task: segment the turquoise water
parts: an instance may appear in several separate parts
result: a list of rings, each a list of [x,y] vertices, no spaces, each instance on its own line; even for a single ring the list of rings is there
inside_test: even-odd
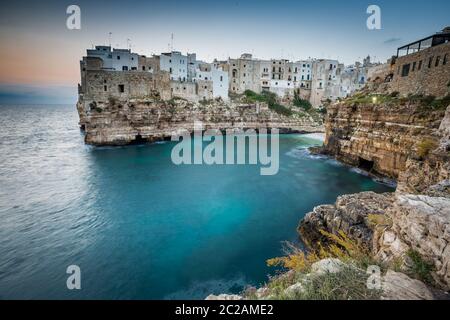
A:
[[[320,142],[297,135],[283,135],[280,140],[280,172],[274,176],[260,176],[258,166],[174,166],[170,159],[172,142],[142,146],[111,148],[97,148],[84,145],[83,136],[77,126],[78,118],[74,106],[0,106],[0,298],[103,299],[146,299],[203,298],[210,293],[239,292],[246,284],[262,284],[274,270],[265,266],[265,260],[282,254],[282,241],[297,241],[296,227],[300,219],[316,205],[334,202],[338,195],[368,190],[383,192],[393,190],[329,159],[310,156],[304,148]],[[72,264],[80,265],[82,289],[70,291],[66,287],[66,267]]]

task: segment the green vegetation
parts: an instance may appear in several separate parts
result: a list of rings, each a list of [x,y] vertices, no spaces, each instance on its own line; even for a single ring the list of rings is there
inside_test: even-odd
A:
[[[204,98],[205,99],[200,100],[199,103],[204,106],[206,106],[213,103],[215,101],[213,100],[208,100]]]
[[[287,256],[267,260],[268,266],[280,266],[290,271],[271,278],[268,282],[266,296],[272,299],[283,300],[357,300],[376,299],[380,298],[380,291],[367,289],[367,280],[369,276],[366,272],[368,266],[375,264],[374,260],[369,251],[356,243],[342,232],[337,235],[322,231],[321,232],[331,243],[326,246],[319,245],[317,250],[306,253],[290,244],[287,244]],[[311,272],[313,264],[325,258],[338,258],[342,263],[336,273],[327,272],[322,273]],[[256,298],[256,292],[248,290],[243,294],[248,298]],[[295,284],[299,290],[285,290]]]
[[[294,92],[294,98],[293,102],[294,106],[304,109],[305,111],[309,111],[312,107],[311,103],[308,101],[300,98],[296,92]]]
[[[363,92],[359,92],[348,98],[342,101],[349,105],[373,104],[396,105],[401,105],[412,104],[419,105],[423,111],[442,110],[446,108],[450,103],[450,94],[442,98],[437,98],[433,96],[415,95],[409,95],[406,97],[401,97],[398,92],[393,92],[389,94],[367,94]]]
[[[426,138],[424,139],[418,143],[417,148],[417,152],[418,156],[422,159],[425,159],[429,154],[432,150],[436,149],[438,145],[436,141],[432,139],[428,138]]]
[[[407,256],[411,261],[411,266],[409,270],[410,275],[415,278],[429,284],[433,284],[434,282],[433,277],[432,279],[431,273],[434,269],[432,264],[424,260],[417,251],[411,249],[407,252]]]
[[[95,111],[99,113],[100,113],[104,110],[102,108],[98,107],[97,103],[95,102],[97,101],[92,101],[94,102],[89,103],[89,107],[91,111]]]
[[[258,94],[250,90],[246,90],[244,93],[246,99],[248,103],[261,102],[266,102],[268,105],[269,109],[273,110],[279,114],[286,116],[290,116],[294,113],[290,109],[282,105],[277,103],[277,101],[276,94],[271,92],[265,91],[264,91],[260,94]]]
[[[369,214],[367,215],[367,219],[368,225],[372,228],[376,228],[381,227],[379,228],[391,227],[393,223],[392,218],[384,214]]]

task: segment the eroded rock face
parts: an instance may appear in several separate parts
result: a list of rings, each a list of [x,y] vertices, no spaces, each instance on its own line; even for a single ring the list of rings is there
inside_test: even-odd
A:
[[[169,138],[176,132],[182,130],[193,131],[195,122],[201,121],[205,130],[212,129],[224,130],[237,128],[246,129],[278,128],[282,132],[323,132],[323,125],[306,115],[301,117],[297,115],[286,117],[272,111],[264,104],[249,105],[216,101],[205,104],[189,102],[181,99],[174,99],[170,101],[137,99],[133,99],[125,101],[84,101],[80,98],[77,107],[80,118],[80,124],[85,130],[86,134],[85,139],[86,143],[96,145],[121,145],[136,142],[150,142]]]
[[[424,195],[397,195],[396,200],[393,205],[386,214],[392,219],[392,226],[385,231],[374,247],[374,251],[381,260],[388,260],[394,257],[404,257],[408,250],[413,250],[419,253],[424,260],[433,264],[434,270],[432,274],[437,282],[445,289],[450,289],[450,198],[442,197],[432,197]]]
[[[385,214],[386,210],[391,206],[394,199],[394,194],[389,193],[381,194],[377,194],[373,192],[363,192],[357,194],[340,196],[334,205],[325,205],[314,208],[312,212],[308,213],[300,223],[298,230],[304,242],[313,247],[319,242],[325,243],[328,240],[319,232],[322,230],[336,234],[341,230],[348,236],[367,248],[372,248],[373,232],[368,220],[368,214],[379,215]]]
[[[435,136],[444,116],[444,110],[424,111],[418,106],[410,105],[397,105],[393,106],[369,104],[361,105],[350,105],[343,103],[338,103],[328,107],[325,125],[326,134],[325,147],[325,153],[332,155],[341,161],[354,166],[359,166],[369,171],[371,170],[388,177],[397,178],[400,173],[406,169],[406,163],[411,154],[416,150],[417,145],[422,139]]]
[[[332,108],[326,123],[326,132],[327,136],[325,148],[329,153],[348,163],[356,164],[357,158],[372,160],[377,171],[393,177],[399,176],[396,193],[379,195],[371,193],[363,193],[339,197],[335,205],[326,205],[317,207],[304,218],[298,229],[304,241],[314,247],[314,243],[325,240],[320,233],[320,229],[336,234],[341,230],[351,238],[371,249],[373,254],[382,261],[391,261],[397,258],[404,259],[409,251],[415,251],[434,268],[432,275],[439,287],[450,290],[450,116],[450,106],[439,121],[439,112],[428,116],[418,115],[413,107],[409,107],[411,115],[407,116],[406,109],[399,108],[396,116],[392,110],[385,110],[386,114],[380,113],[384,108],[372,106],[351,108],[344,106],[338,110]],[[417,154],[417,143],[424,137],[433,137],[437,143],[420,158]],[[374,226],[367,223],[368,214],[382,215],[385,225]]]
[[[382,277],[382,299],[387,300],[433,300],[434,298],[432,293],[423,282],[413,279],[402,273],[397,272],[390,270],[388,270],[385,276]]]

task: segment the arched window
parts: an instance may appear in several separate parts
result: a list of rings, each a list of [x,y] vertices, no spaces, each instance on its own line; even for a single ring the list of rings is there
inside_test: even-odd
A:
[[[448,60],[448,54],[445,54],[444,58],[443,59],[443,65],[446,65]]]

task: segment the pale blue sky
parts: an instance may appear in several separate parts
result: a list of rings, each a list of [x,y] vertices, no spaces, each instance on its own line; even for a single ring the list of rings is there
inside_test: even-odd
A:
[[[450,24],[450,2],[442,0],[426,1],[413,0],[381,1],[349,0],[344,1],[330,0],[305,1],[297,0],[199,1],[176,1],[172,0],[158,1],[105,1],[43,1],[30,3],[21,0],[3,4],[0,14],[0,38],[3,46],[0,55],[0,103],[14,96],[16,100],[34,90],[37,96],[45,96],[63,86],[69,94],[64,99],[76,99],[76,84],[79,80],[79,61],[86,48],[96,44],[107,44],[109,31],[112,35],[112,46],[126,47],[127,38],[131,39],[133,50],[144,55],[168,50],[171,34],[174,33],[174,49],[184,52],[197,52],[198,58],[209,61],[215,58],[224,59],[237,56],[246,51],[258,58],[287,58],[293,60],[309,58],[333,58],[349,64],[369,54],[377,60],[384,61],[396,52],[398,46],[431,34]],[[77,4],[81,7],[82,30],[69,30],[65,27],[66,9],[69,4]],[[371,3],[381,7],[382,29],[371,31],[366,28],[366,9]],[[56,102],[58,94],[51,94],[47,100]]]

